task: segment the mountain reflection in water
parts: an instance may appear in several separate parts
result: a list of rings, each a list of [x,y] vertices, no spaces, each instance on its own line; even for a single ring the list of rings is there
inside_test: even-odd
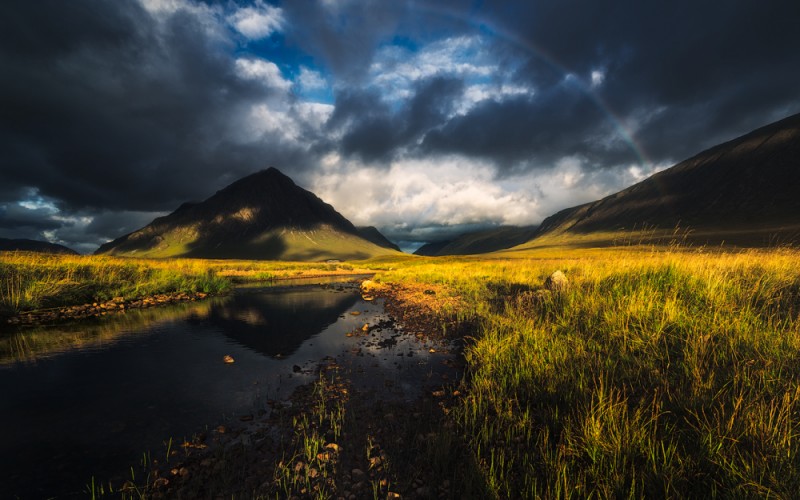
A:
[[[221,329],[225,335],[239,343],[267,356],[275,358],[285,357],[295,353],[303,343],[337,320],[344,312],[355,304],[359,296],[353,293],[328,291],[324,292],[308,288],[295,290],[260,293],[244,293],[236,295],[230,300],[212,304],[205,320]]]
[[[166,439],[174,438],[177,442],[224,420],[265,408],[267,399],[285,399],[297,385],[314,381],[314,373],[294,373],[294,364],[310,367],[324,357],[344,352],[354,340],[344,334],[383,313],[380,305],[362,302],[357,287],[299,286],[239,290],[228,296],[149,309],[131,310],[123,314],[68,324],[0,331],[0,428],[6,429],[0,442],[0,491],[11,498],[81,498],[90,478],[113,478],[139,462],[143,452],[164,453]],[[235,364],[223,363],[225,354],[234,357]],[[347,313],[358,308],[363,315],[357,317]]]

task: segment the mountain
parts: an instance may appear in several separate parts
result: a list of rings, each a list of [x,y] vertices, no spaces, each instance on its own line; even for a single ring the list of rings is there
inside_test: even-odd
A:
[[[539,227],[534,243],[559,238],[564,240],[639,230],[660,237],[672,233],[679,226],[678,232],[686,231],[687,239],[703,243],[726,242],[751,246],[800,241],[800,197],[797,192],[800,181],[800,114],[797,114],[702,152],[666,170],[660,172],[626,189],[597,201],[563,210],[545,219]]]
[[[453,241],[451,240],[444,240],[446,241],[435,242],[431,242],[423,245],[417,249],[414,253],[414,255],[425,256],[437,256],[441,255],[439,252]]]
[[[428,256],[464,255],[487,253],[510,248],[530,240],[536,233],[536,226],[517,227],[513,226],[501,226],[501,227],[466,233],[459,236],[452,240],[431,243],[421,246],[414,254]]]
[[[396,253],[390,249],[381,247],[363,238],[353,224],[314,194],[298,186],[288,177],[275,168],[269,168],[238,180],[200,203],[185,203],[172,213],[154,220],[143,228],[101,246],[96,253],[124,256],[149,257],[181,257],[237,259],[269,259],[315,261],[332,259],[355,260]]]
[[[76,251],[61,245],[42,241],[26,239],[12,239],[0,238],[0,251],[25,251],[46,253],[72,255],[79,255]]]
[[[400,247],[389,240],[376,228],[373,226],[364,226],[360,227],[356,227],[361,237],[381,247],[401,251]]]

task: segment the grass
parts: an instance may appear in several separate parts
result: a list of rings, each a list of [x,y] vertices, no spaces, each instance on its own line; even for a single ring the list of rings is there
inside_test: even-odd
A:
[[[800,487],[800,318],[800,272],[796,265],[800,253],[790,250],[731,252],[678,249],[633,248],[573,251],[557,259],[542,251],[519,259],[442,259],[422,261],[376,277],[381,281],[399,284],[432,283],[447,290],[459,306],[441,314],[442,324],[456,317],[479,325],[465,354],[470,373],[463,383],[466,396],[454,413],[460,430],[495,497],[744,496],[791,497]],[[560,268],[570,279],[570,288],[562,293],[541,292],[545,277]]]
[[[103,301],[116,297],[122,297],[129,300],[165,293],[186,292],[222,293],[230,289],[234,281],[260,281],[299,277],[362,272],[366,271],[345,263],[262,262],[251,261],[183,259],[138,259],[103,256],[67,256],[25,252],[0,252],[0,315],[10,315],[25,311]]]
[[[471,326],[465,350],[467,373],[458,390],[462,395],[450,412],[452,435],[440,438],[458,445],[435,447],[441,464],[467,460],[480,472],[480,487],[495,498],[640,497],[756,497],[791,498],[800,488],[800,267],[800,251],[789,249],[743,250],[645,246],[634,243],[628,247],[569,249],[553,247],[461,258],[384,258],[359,265],[379,271],[374,281],[417,292],[408,305],[425,309],[427,318],[443,331],[453,332],[453,323]],[[324,270],[317,265],[220,261],[144,261],[91,257],[31,257],[25,254],[6,254],[0,260],[4,308],[40,307],[63,291],[118,294],[120,289],[151,289],[181,283],[192,286],[230,276],[288,276]],[[312,464],[322,442],[315,430],[342,420],[325,407],[295,425],[299,456],[286,458],[287,467],[275,478],[286,493],[306,489],[306,494],[326,493],[325,480],[309,482],[304,467],[298,474],[290,463]],[[564,292],[544,291],[544,281],[555,269],[565,272],[570,284]],[[313,420],[323,414],[328,423]]]

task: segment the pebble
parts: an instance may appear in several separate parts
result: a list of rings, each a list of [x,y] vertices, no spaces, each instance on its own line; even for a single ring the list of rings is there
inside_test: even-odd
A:
[[[351,476],[353,481],[357,483],[363,480],[365,476],[365,474],[361,469],[355,468],[351,471]]]

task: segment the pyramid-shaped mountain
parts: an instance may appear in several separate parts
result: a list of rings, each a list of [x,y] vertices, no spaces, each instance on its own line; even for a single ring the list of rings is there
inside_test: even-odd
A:
[[[200,203],[185,203],[171,214],[156,219],[143,228],[101,246],[96,253],[124,256],[149,257],[183,257],[237,259],[269,259],[315,261],[333,259],[354,260],[395,253],[392,249],[379,246],[363,238],[356,227],[332,207],[310,192],[297,186],[291,179],[273,167],[238,180]]]
[[[667,233],[678,227],[688,231],[689,239],[702,243],[729,243],[757,246],[800,241],[800,225],[800,114],[789,117],[707,150],[622,191],[597,201],[567,209],[545,219],[540,226],[534,241],[558,236],[565,240],[606,233],[640,230]]]

